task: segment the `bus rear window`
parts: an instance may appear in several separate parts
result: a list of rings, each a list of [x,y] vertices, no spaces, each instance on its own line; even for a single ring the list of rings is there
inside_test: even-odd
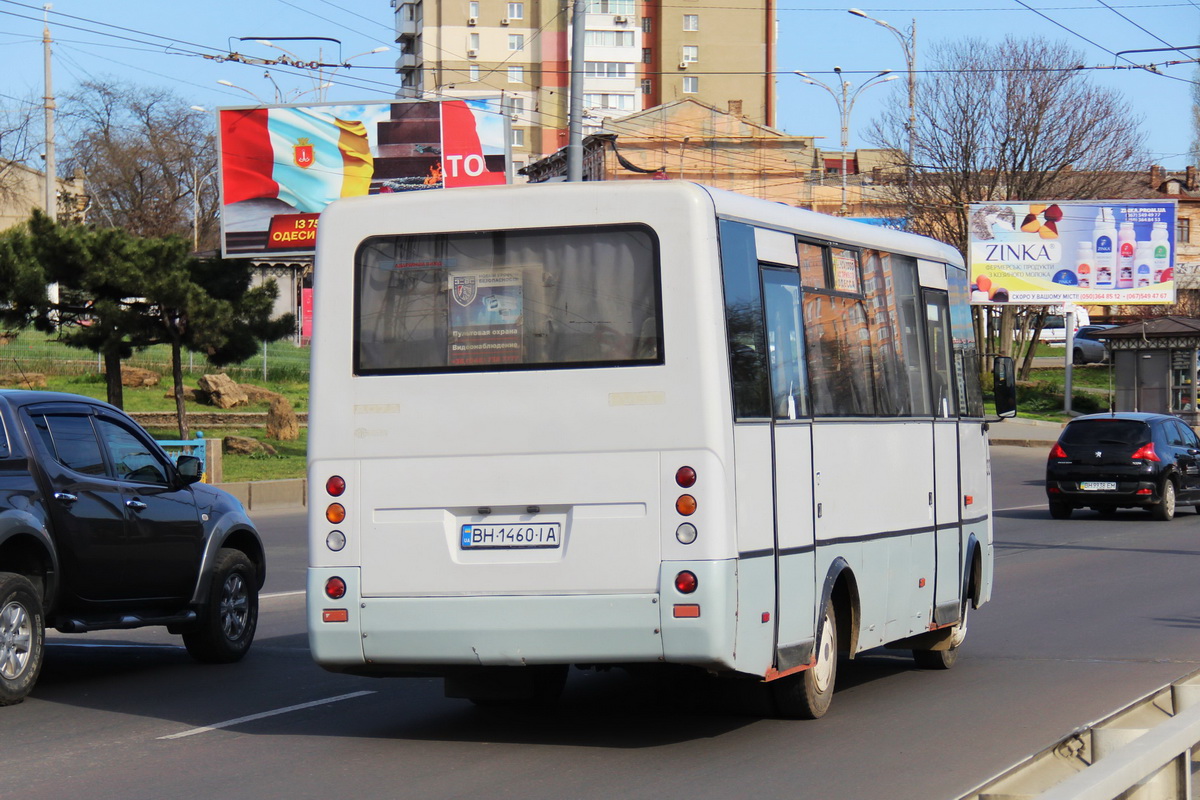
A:
[[[657,239],[646,226],[615,226],[378,237],[363,242],[356,255],[355,340],[355,374],[516,369],[662,363],[661,302]]]

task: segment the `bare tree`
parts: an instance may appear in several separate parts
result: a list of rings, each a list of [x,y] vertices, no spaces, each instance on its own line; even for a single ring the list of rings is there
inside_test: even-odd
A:
[[[897,97],[870,130],[872,141],[897,153],[900,164],[915,172],[912,182],[897,182],[896,191],[904,206],[912,210],[911,228],[966,250],[968,235],[968,203],[1137,197],[1148,161],[1139,120],[1118,92],[1094,86],[1082,68],[1083,56],[1062,43],[1009,37],[996,44],[972,39],[941,43],[932,47],[928,74],[918,82],[915,142],[911,163],[907,160],[908,126],[907,98]],[[999,323],[998,351],[1010,354],[1018,309],[1006,307]]]
[[[140,236],[157,237],[176,235],[191,240],[197,232],[200,249],[215,247],[217,236],[216,146],[210,115],[195,112],[181,98],[165,90],[149,89],[124,83],[89,81],[65,99],[63,114],[68,168],[83,168],[95,207],[94,218]]]
[[[35,162],[41,144],[40,131],[35,124],[38,106],[32,97],[22,99],[6,95],[0,98],[0,202],[11,202],[19,192],[23,181],[23,167],[38,169],[42,166]]]

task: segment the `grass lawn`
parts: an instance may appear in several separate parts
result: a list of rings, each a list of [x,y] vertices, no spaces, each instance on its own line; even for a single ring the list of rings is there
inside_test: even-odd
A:
[[[174,412],[174,403],[171,380],[167,376],[157,386],[133,388],[127,387],[123,390],[124,411],[129,412]],[[102,400],[107,399],[106,386],[102,375],[96,374],[78,375],[47,375],[48,390],[74,393]],[[284,395],[298,413],[306,412],[309,392],[308,381],[280,381],[262,382],[243,379],[238,382],[251,384]],[[205,413],[223,413],[223,409],[194,402],[186,402],[188,412]],[[261,402],[228,410],[234,412],[267,412],[270,403]],[[197,389],[195,378],[184,377],[184,386],[189,389]]]
[[[210,438],[219,438],[229,435],[243,436],[257,439],[277,450],[276,456],[262,453],[246,455],[223,454],[223,476],[225,482],[237,482],[259,480],[273,480],[305,477],[306,470],[307,427],[301,427],[298,440],[284,442],[267,438],[263,428],[225,429],[205,433]],[[152,427],[147,429],[156,439],[173,439],[177,437],[177,431],[173,429]]]

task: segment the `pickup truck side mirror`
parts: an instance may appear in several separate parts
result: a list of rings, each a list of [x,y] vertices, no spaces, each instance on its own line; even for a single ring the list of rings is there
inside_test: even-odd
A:
[[[201,461],[198,457],[190,455],[180,455],[176,461],[177,470],[181,481],[184,485],[189,485],[197,482],[201,480],[203,472],[203,466]]]
[[[996,411],[1000,418],[1010,418],[1016,416],[1017,407],[1015,369],[1013,359],[1005,356],[995,356],[993,363],[993,387]]]

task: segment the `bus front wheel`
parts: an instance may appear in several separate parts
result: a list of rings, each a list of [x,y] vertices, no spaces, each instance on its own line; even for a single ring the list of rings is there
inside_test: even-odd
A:
[[[774,681],[771,686],[776,712],[781,716],[789,718],[814,719],[822,717],[830,707],[836,679],[838,652],[836,612],[831,599],[826,602],[818,633],[814,663],[806,670]]]

